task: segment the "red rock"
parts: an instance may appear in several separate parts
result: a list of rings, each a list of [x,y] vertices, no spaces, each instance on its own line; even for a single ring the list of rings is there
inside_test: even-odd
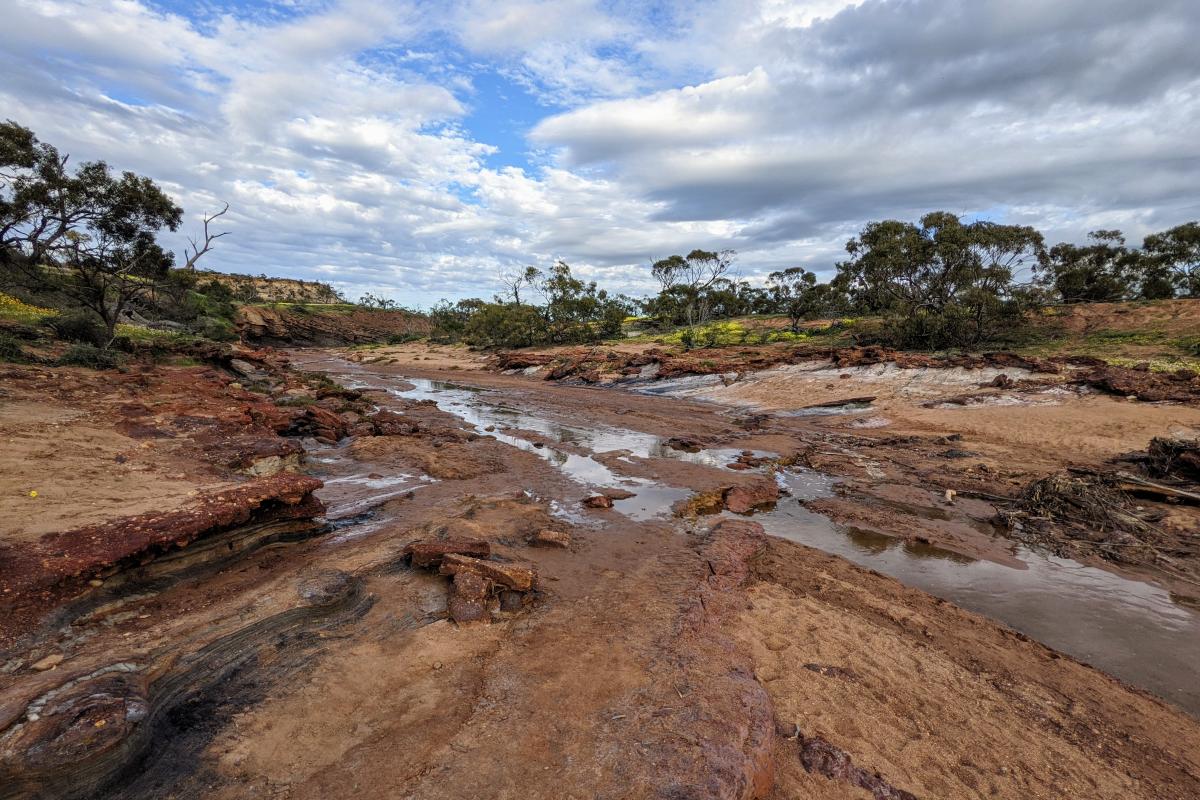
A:
[[[485,620],[488,616],[487,603],[492,587],[492,582],[479,573],[471,570],[461,569],[454,575],[448,607],[449,615],[459,624]]]
[[[768,479],[763,479],[752,483],[742,484],[732,487],[725,492],[724,499],[725,506],[730,512],[740,514],[749,514],[756,510],[772,507],[777,501],[779,496],[779,488],[775,481]]]
[[[529,596],[525,593],[509,590],[500,592],[500,610],[509,613],[513,613],[523,610]]]
[[[416,433],[419,429],[416,423],[400,414],[385,410],[381,410],[370,416],[364,421],[371,425],[376,435],[384,436],[409,435]]]
[[[495,583],[517,591],[531,591],[537,583],[537,574],[533,566],[490,561],[463,555],[449,553],[443,556],[439,572],[444,575],[455,575],[460,571],[466,570],[477,572]]]
[[[539,546],[565,548],[569,547],[571,540],[570,534],[566,532],[550,529],[545,529],[539,531],[532,536],[529,541],[533,546]]]
[[[605,495],[596,495],[585,498],[582,502],[585,507],[596,509],[608,509],[613,507],[613,500]]]
[[[425,540],[409,543],[402,551],[402,556],[409,557],[413,567],[431,567],[440,565],[444,557],[449,554],[471,555],[486,558],[491,554],[490,544],[485,540],[459,538],[461,539]]]
[[[310,519],[324,512],[324,507],[311,493],[323,485],[320,480],[288,471],[233,487],[200,495],[193,504],[178,510],[144,514],[43,536],[34,547],[0,560],[0,592],[16,596],[50,588],[62,581],[72,578],[86,579],[107,567],[137,556],[149,558],[172,547],[184,547],[196,539],[254,521]]]

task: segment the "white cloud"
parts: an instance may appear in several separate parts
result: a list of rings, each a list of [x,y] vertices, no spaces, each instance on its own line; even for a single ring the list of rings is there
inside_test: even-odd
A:
[[[1048,229],[1050,237],[1079,237],[1090,227],[1126,227],[1134,240],[1148,230],[1199,217],[1200,141],[1200,6],[1191,0],[1064,0],[888,1],[675,0],[652,6],[622,0],[403,2],[352,0],[188,18],[133,0],[0,0],[0,101],[9,115],[80,160],[97,158],[155,177],[184,205],[194,228],[200,214],[229,201],[228,229],[210,263],[228,270],[328,278],[355,296],[367,289],[426,304],[440,296],[489,295],[499,267],[561,259],[623,291],[649,290],[645,264],[671,252],[732,246],[746,275],[798,263],[828,271],[845,239],[868,218],[917,215],[932,208],[999,214]],[[489,162],[501,137],[486,124],[507,109],[480,107],[471,78],[487,71],[518,82],[550,109],[528,132],[540,162],[501,168]]]

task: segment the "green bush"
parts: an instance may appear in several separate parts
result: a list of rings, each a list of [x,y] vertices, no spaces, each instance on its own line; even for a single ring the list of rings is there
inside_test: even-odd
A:
[[[532,346],[546,341],[548,336],[548,324],[540,310],[534,306],[503,303],[489,303],[478,309],[467,322],[463,334],[465,341],[472,346],[510,348]]]
[[[389,345],[397,345],[419,340],[423,338],[420,334],[414,333],[398,333],[387,336],[386,343]]]
[[[59,364],[63,366],[80,366],[98,370],[107,369],[113,369],[121,365],[121,358],[119,354],[110,350],[105,350],[89,344],[78,343],[71,346],[59,359]]]
[[[0,332],[0,361],[13,362],[21,363],[26,361],[27,357],[18,339],[4,332]]]
[[[95,315],[88,312],[75,312],[54,317],[50,322],[51,327],[59,338],[66,341],[80,343],[99,347],[105,345],[107,333],[105,327]]]
[[[216,341],[225,342],[235,341],[239,338],[232,322],[226,319],[215,317],[200,317],[189,327],[199,336]]]

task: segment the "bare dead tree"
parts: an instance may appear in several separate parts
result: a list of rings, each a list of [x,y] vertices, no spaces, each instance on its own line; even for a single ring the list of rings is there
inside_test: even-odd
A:
[[[205,254],[210,251],[214,240],[228,234],[228,230],[215,234],[210,234],[210,225],[213,221],[222,216],[229,210],[229,204],[225,203],[224,209],[211,215],[205,214],[203,218],[203,245],[198,244],[196,239],[189,237],[191,251],[190,256],[188,247],[184,248],[185,263],[182,268],[194,271],[196,262]]]
[[[523,269],[517,270],[506,270],[500,274],[499,279],[507,294],[513,298],[513,302],[517,305],[521,305],[520,294],[524,288],[533,287],[542,276],[541,271],[533,266],[528,266]]]

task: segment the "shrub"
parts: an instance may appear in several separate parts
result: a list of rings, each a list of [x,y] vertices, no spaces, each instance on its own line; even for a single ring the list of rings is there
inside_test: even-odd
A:
[[[121,357],[117,353],[110,350],[105,350],[90,344],[78,343],[71,346],[59,359],[59,364],[65,366],[79,366],[94,369],[113,369],[121,365]]]
[[[547,338],[547,321],[538,308],[528,305],[489,303],[481,307],[471,316],[464,329],[464,340],[472,346],[485,347],[525,347],[544,342]]]
[[[50,324],[58,337],[66,341],[80,343],[99,347],[106,344],[106,329],[100,320],[93,314],[86,312],[75,312],[61,315],[53,319]]]
[[[216,341],[227,342],[236,341],[239,337],[231,321],[217,317],[200,317],[190,327],[199,336]]]
[[[396,345],[419,340],[423,338],[420,334],[414,333],[398,333],[387,336],[386,343],[390,345]]]
[[[13,362],[21,363],[27,360],[26,355],[19,341],[14,337],[4,332],[0,332],[0,361]]]
[[[739,323],[730,321],[712,323],[708,325],[682,328],[661,338],[662,343],[681,344],[688,350],[697,347],[710,348],[750,343],[754,334]]]

